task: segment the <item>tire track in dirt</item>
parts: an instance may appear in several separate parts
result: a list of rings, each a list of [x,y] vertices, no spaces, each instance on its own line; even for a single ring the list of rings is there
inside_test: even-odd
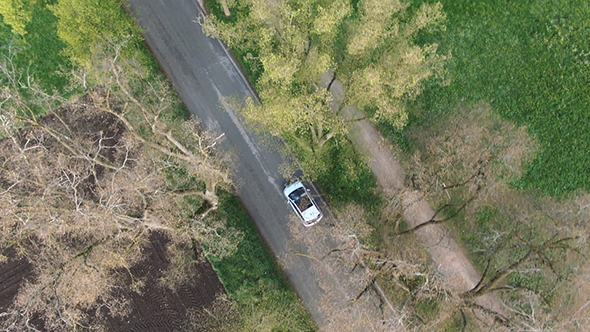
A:
[[[128,288],[122,289],[117,296],[129,300],[131,304],[130,314],[124,317],[116,318],[106,314],[106,325],[110,331],[152,332],[167,332],[180,331],[187,320],[188,311],[198,311],[210,307],[217,296],[223,293],[223,287],[211,265],[206,259],[198,263],[189,271],[193,276],[188,282],[182,285],[175,291],[160,284],[159,280],[168,267],[169,262],[166,256],[166,247],[168,240],[164,235],[158,232],[153,232],[150,236],[150,242],[146,247],[144,252],[147,258],[130,269],[135,278],[146,280],[145,284],[140,293],[135,292]],[[132,279],[128,278],[125,282],[129,285]]]
[[[2,254],[8,258],[7,262],[0,264],[0,312],[5,312],[10,306],[17,294],[19,288],[25,279],[32,276],[32,265],[24,258],[17,258],[14,249],[10,249]]]

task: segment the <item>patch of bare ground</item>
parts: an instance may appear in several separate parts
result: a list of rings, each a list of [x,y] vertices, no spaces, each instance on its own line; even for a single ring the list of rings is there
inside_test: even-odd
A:
[[[471,107],[463,106],[455,115],[432,126],[425,130],[416,129],[412,135],[419,147],[405,167],[411,169],[410,185],[423,193],[428,201],[437,206],[448,200],[452,190],[462,190],[464,194],[478,192],[478,197],[488,196],[497,198],[504,197],[508,181],[518,178],[522,173],[523,166],[532,159],[536,151],[536,144],[528,134],[525,127],[518,127],[501,119],[492,112],[489,105],[482,102]]]
[[[216,230],[224,226],[222,220],[207,217],[216,207],[215,186],[228,177],[209,149],[214,145],[207,134],[200,131],[195,118],[180,124],[163,120],[158,115],[173,102],[166,98],[157,98],[158,104],[144,102],[133,95],[114,59],[109,62],[114,83],[89,90],[79,98],[68,100],[45,94],[35,86],[14,84],[28,91],[30,99],[38,98],[46,113],[37,117],[15,87],[3,90],[2,114],[13,118],[3,118],[0,145],[0,257],[0,326],[7,331],[39,330],[48,331],[71,331],[83,329],[122,331],[168,331],[179,330],[214,302],[223,291],[215,272],[198,251],[198,244],[206,238],[215,239]],[[225,239],[208,245],[221,257],[237,245],[230,240]],[[150,93],[165,97],[169,85],[163,82],[150,82]],[[154,97],[147,94],[139,98]]]
[[[155,231],[150,233],[150,239],[143,252],[146,258],[134,266],[129,271],[120,271],[122,279],[115,296],[120,301],[129,303],[129,313],[124,316],[111,316],[105,308],[110,304],[104,303],[96,316],[101,317],[108,331],[152,331],[165,332],[182,331],[197,317],[202,316],[216,303],[216,299],[224,294],[223,287],[211,265],[195,248],[194,255],[194,262],[186,273],[191,277],[175,287],[175,289],[168,287],[159,280],[167,273],[170,262],[166,252],[169,241],[164,233]],[[142,286],[134,289],[131,275],[136,279],[141,280]],[[206,331],[205,326],[199,326],[198,330]]]
[[[171,289],[161,280],[168,271],[170,260],[166,250],[169,241],[164,233],[155,231],[150,233],[150,238],[142,252],[143,258],[134,266],[127,270],[119,271],[120,279],[116,286],[116,290],[110,301],[98,303],[98,309],[88,313],[91,318],[87,322],[89,328],[110,331],[157,331],[161,332],[188,331],[218,331],[217,327],[223,327],[228,324],[215,324],[215,319],[235,320],[238,314],[225,298],[223,287],[211,265],[196,248],[184,248],[194,253],[194,263],[184,272],[191,277]],[[13,303],[20,287],[27,279],[34,279],[33,267],[25,258],[20,256],[11,248],[3,253],[4,260],[0,265],[0,313],[4,313]],[[114,302],[127,303],[126,308],[127,314],[114,317],[108,309]],[[30,327],[43,331],[43,316],[35,316],[29,323]],[[211,312],[216,314],[211,317]]]
[[[33,277],[31,264],[23,257],[18,257],[14,248],[9,248],[0,254],[0,325],[3,319],[1,314],[5,312],[9,308],[18,292],[19,287],[20,287],[25,279]]]

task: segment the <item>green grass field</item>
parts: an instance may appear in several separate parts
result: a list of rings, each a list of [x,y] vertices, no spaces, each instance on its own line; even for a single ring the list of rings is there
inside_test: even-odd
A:
[[[430,86],[416,102],[424,110],[414,114],[411,125],[416,126],[426,125],[442,114],[456,110],[459,103],[489,102],[498,113],[506,119],[527,127],[529,132],[540,144],[540,151],[523,176],[515,184],[521,188],[532,188],[549,195],[559,195],[573,192],[579,189],[590,190],[590,45],[590,2],[583,0],[485,1],[453,0],[441,0],[448,18],[446,31],[424,38],[419,42],[440,42],[442,52],[450,50],[453,56],[449,64],[451,84],[445,87]]]
[[[542,243],[550,238],[552,207],[542,203],[551,199],[546,196],[555,196],[556,201],[563,202],[580,191],[590,191],[590,9],[590,2],[574,0],[494,1],[440,0],[447,15],[447,29],[434,35],[420,36],[418,43],[440,43],[441,51],[453,53],[448,65],[451,82],[448,86],[429,85],[422,95],[412,102],[409,126],[401,132],[382,124],[382,132],[410,155],[414,154],[412,136],[444,130],[440,125],[447,117],[456,116],[462,106],[470,107],[479,102],[489,104],[503,119],[524,127],[538,144],[537,153],[519,178],[511,180],[512,191],[494,202],[490,201],[469,214],[463,213],[448,223],[451,231],[481,273],[491,258],[491,271],[499,270],[524,256],[523,243]],[[526,289],[541,295],[543,303],[541,307],[559,321],[557,304],[566,284],[564,276],[579,263],[575,258],[565,259],[561,250],[549,250],[545,259],[555,261],[555,270],[549,274],[539,262],[530,264],[540,268],[533,273],[518,271],[510,274],[503,282],[515,289]],[[521,294],[508,293],[503,299],[512,305],[524,302]],[[527,223],[515,216],[512,209],[526,215],[531,222]],[[526,210],[523,202],[534,202],[538,208]],[[452,200],[462,201],[461,193],[455,193]],[[563,221],[569,227],[575,227],[571,220]],[[538,215],[539,210],[549,214]],[[415,6],[423,1],[414,1]]]

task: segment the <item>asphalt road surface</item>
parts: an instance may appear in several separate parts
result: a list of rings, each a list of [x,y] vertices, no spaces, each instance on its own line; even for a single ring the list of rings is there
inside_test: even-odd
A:
[[[242,98],[255,94],[229,54],[221,43],[204,35],[200,26],[195,20],[203,14],[196,0],[129,0],[130,10],[139,20],[139,24],[146,29],[144,36],[153,53],[188,109],[201,120],[204,128],[218,134],[225,133],[224,148],[237,156],[234,178],[238,186],[238,195],[243,205],[276,257],[288,254],[286,245],[290,238],[288,223],[292,213],[282,195],[284,180],[277,170],[283,159],[278,152],[267,149],[260,142],[260,138],[246,130],[242,125],[233,110],[223,101],[226,96]],[[285,272],[292,285],[319,327],[324,326],[325,318],[317,308],[322,290],[310,272],[310,260],[302,257]]]

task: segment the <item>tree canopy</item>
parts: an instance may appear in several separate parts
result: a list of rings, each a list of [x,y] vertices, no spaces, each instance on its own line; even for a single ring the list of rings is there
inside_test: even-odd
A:
[[[323,92],[321,74],[335,72],[345,82],[346,102],[360,108],[370,107],[376,110],[374,117],[388,121],[399,127],[404,127],[407,117],[403,100],[418,96],[426,79],[443,74],[445,56],[437,54],[437,44],[418,45],[413,41],[418,33],[435,29],[444,29],[445,16],[439,3],[429,4],[410,10],[410,2],[396,0],[380,1],[312,0],[271,1],[261,0],[236,0],[233,5],[240,9],[232,21],[208,16],[203,22],[204,31],[210,35],[223,39],[231,48],[258,60],[261,74],[255,83],[262,104],[250,104],[244,113],[251,122],[260,124],[274,135],[280,135],[288,139],[296,137],[299,144],[306,139],[308,150],[316,151],[327,139],[346,132],[344,123],[331,109],[331,95]],[[320,131],[325,140],[317,140]]]
[[[332,49],[326,47],[334,37],[344,17],[349,14],[351,8],[348,3],[333,3],[323,6],[318,1],[298,0],[274,3],[262,1],[238,1],[249,13],[231,24],[220,21],[211,16],[205,19],[203,25],[206,32],[222,39],[232,47],[241,49],[246,52],[254,51],[264,69],[256,84],[262,104],[249,102],[244,113],[248,119],[261,125],[275,135],[291,139],[306,136],[308,140],[299,139],[305,149],[316,149],[322,146],[324,133],[343,131],[339,119],[330,114],[331,96],[318,86],[321,74],[334,67]]]
[[[12,27],[12,31],[18,34],[22,35],[26,34],[25,28],[32,18],[32,10],[34,6],[35,1],[17,0],[3,0],[0,4],[0,15],[2,15],[4,22],[8,24]]]
[[[89,67],[94,48],[106,40],[114,43],[123,40],[128,40],[130,45],[140,41],[139,27],[134,22],[122,9],[120,0],[60,0],[49,7],[58,19],[58,36],[69,45],[65,52],[73,60],[84,66]],[[126,48],[127,52],[133,48]]]
[[[441,76],[444,72],[443,64],[446,57],[437,53],[437,44],[419,46],[413,42],[417,33],[430,29],[444,29],[444,15],[440,3],[430,4],[426,3],[413,12],[408,11],[409,4],[399,0],[378,1],[368,1],[364,0],[359,2],[359,17],[349,24],[346,48],[346,54],[340,71],[346,83],[348,102],[360,108],[371,107],[376,109],[375,117],[386,120],[400,129],[407,122],[407,112],[404,107],[404,101],[415,97],[420,93],[426,80],[434,76]]]

